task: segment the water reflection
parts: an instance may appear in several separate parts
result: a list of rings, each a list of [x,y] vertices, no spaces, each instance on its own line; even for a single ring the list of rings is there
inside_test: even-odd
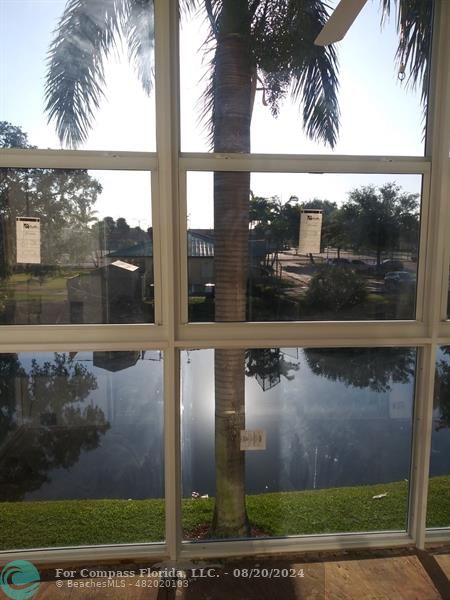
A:
[[[450,465],[449,461],[450,451],[450,346],[439,348],[437,355],[434,392],[433,427],[431,441],[430,472],[430,480],[428,492],[427,517],[427,527],[450,527],[448,506]]]
[[[246,452],[246,492],[286,491],[388,482],[409,478],[412,416],[416,351],[410,348],[382,349],[309,349],[286,348],[279,350],[251,350],[247,354],[246,403],[246,429],[263,429],[267,434],[267,449],[263,451]],[[183,495],[190,496],[193,491],[215,495],[214,452],[214,412],[213,351],[189,352],[189,363],[183,362]]]
[[[357,388],[368,388],[376,392],[386,392],[390,391],[392,383],[401,383],[406,384],[414,378],[415,370],[416,353],[414,349],[408,348],[387,348],[371,350],[356,348],[328,349],[316,349],[306,349],[305,354],[308,365],[314,375],[324,377],[332,381],[338,381]]]
[[[88,398],[91,391],[97,388],[96,378],[84,365],[76,362],[70,355],[55,353],[53,361],[45,361],[42,365],[32,358],[31,367],[26,370],[15,354],[0,356],[1,427],[0,432],[0,469],[1,477],[0,500],[22,500],[25,495],[39,489],[50,480],[50,472],[58,468],[68,469],[78,462],[82,451],[89,452],[99,446],[101,437],[108,430],[109,425],[102,410],[95,406],[84,406],[84,401]]]
[[[437,362],[436,369],[435,394],[434,398],[435,416],[435,430],[438,431],[450,428],[450,347],[443,347],[440,351],[440,355]]]
[[[160,352],[87,352],[74,354],[6,354],[0,356],[0,455],[1,499],[130,498],[163,497],[163,418],[162,363]],[[370,349],[283,349],[250,349],[246,354],[246,429],[264,429],[267,434],[267,450],[246,452],[246,492],[284,491],[387,482],[409,478],[411,431],[416,351],[410,348]],[[183,393],[182,442],[183,494],[188,497],[194,491],[215,495],[214,440],[214,352],[209,350],[183,352],[182,371]],[[446,457],[440,452],[436,465],[448,470]]]
[[[0,355],[0,500],[96,498],[142,498],[163,496],[162,419],[162,358],[159,352],[96,352],[82,353]]]
[[[450,455],[450,346],[440,348],[438,355],[436,364],[435,387],[432,440],[430,470],[430,476],[447,475],[450,471],[450,466],[448,458]]]
[[[281,383],[281,376],[283,376],[288,380],[294,379],[294,375],[289,375],[290,371],[296,371],[299,369],[298,356],[297,352],[297,362],[291,362],[279,348],[271,349],[252,349],[247,351],[246,356],[246,363],[245,374],[249,377],[255,377],[264,392],[272,388]]]

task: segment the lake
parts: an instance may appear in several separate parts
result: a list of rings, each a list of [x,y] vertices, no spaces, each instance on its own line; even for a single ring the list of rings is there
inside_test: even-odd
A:
[[[160,352],[151,351],[140,353],[103,353],[1,355],[0,360],[0,425],[0,475],[3,500],[35,500],[93,498],[137,498],[164,497],[163,422],[163,360]],[[248,356],[256,365],[271,362],[271,371],[260,366],[255,375],[246,377],[246,430],[264,430],[267,442],[265,450],[251,450],[246,452],[246,490],[249,494],[381,483],[409,479],[414,388],[415,349],[377,349],[309,350],[286,348],[269,355],[258,353]],[[214,496],[214,354],[212,350],[182,351],[182,470],[183,496],[190,497],[193,491]],[[433,432],[431,475],[449,473],[450,436],[448,428]]]

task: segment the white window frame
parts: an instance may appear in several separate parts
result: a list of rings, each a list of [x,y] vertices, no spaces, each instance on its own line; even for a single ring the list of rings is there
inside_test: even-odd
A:
[[[161,349],[164,353],[164,422],[166,537],[165,543],[20,550],[0,553],[1,563],[20,557],[43,564],[62,560],[73,561],[165,558],[171,559],[227,556],[350,548],[367,548],[415,545],[422,549],[427,542],[450,542],[450,529],[426,530],[426,518],[436,352],[440,345],[450,345],[450,323],[447,319],[447,297],[450,238],[447,234],[450,217],[450,172],[449,149],[450,127],[450,1],[436,0],[435,35],[429,108],[429,129],[425,157],[377,156],[263,155],[257,154],[243,155],[180,153],[178,21],[177,0],[155,0],[155,35],[156,153],[0,149],[0,167],[28,167],[147,170],[152,172],[152,207],[154,228],[155,323],[123,325],[72,325],[0,326],[0,352],[15,352]],[[204,543],[183,541],[181,529],[180,366],[180,351],[193,348],[217,348],[284,347],[289,346],[314,347],[418,347],[408,528],[406,532],[351,533]],[[187,323],[186,172],[211,170],[257,172],[423,174],[423,185],[418,283],[417,318],[413,321],[238,323]]]

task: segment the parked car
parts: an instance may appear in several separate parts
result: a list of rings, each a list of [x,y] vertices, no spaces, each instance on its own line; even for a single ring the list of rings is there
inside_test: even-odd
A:
[[[402,261],[393,259],[385,259],[378,265],[374,265],[369,268],[370,272],[376,276],[380,277],[383,276],[389,272],[400,271],[404,271],[404,265]]]
[[[350,265],[353,270],[356,271],[362,272],[367,271],[370,269],[370,265],[369,265],[364,261],[360,259],[352,259],[351,261],[351,265]]]
[[[386,259],[380,262],[380,268],[386,272],[386,273],[390,271],[403,271],[404,269],[404,265],[402,261],[393,259]]]
[[[406,271],[393,271],[385,274],[384,279],[384,290],[387,292],[395,292],[406,291],[410,290],[414,288],[416,284],[416,274]]]
[[[349,266],[350,264],[350,260],[346,258],[331,258],[333,259],[328,259],[327,263],[333,266]]]

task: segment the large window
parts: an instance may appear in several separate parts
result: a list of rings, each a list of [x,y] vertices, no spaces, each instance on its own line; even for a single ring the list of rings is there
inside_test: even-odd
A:
[[[159,555],[172,559],[256,551],[413,543],[450,536],[444,498],[447,482],[445,404],[450,328],[447,317],[450,200],[448,196],[450,116],[450,6],[438,0],[423,3],[423,9],[399,20],[395,1],[390,14],[369,1],[341,44],[323,47],[313,44],[336,3],[315,2],[312,14],[293,2],[193,2],[170,0],[71,2],[0,0],[0,429],[0,550],[44,549],[56,559],[82,545],[85,558],[100,544],[105,558]]]

